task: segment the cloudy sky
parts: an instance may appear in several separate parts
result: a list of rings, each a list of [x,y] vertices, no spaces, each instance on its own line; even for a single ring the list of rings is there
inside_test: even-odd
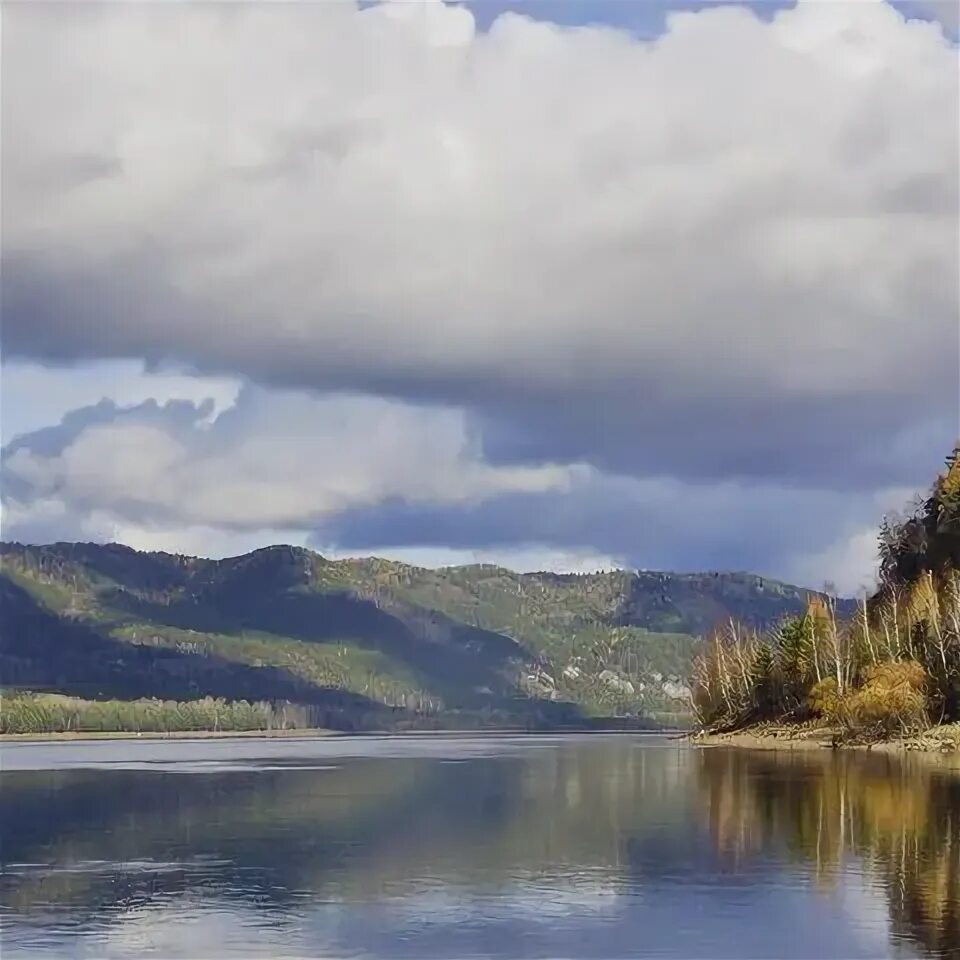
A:
[[[2,158],[3,538],[117,540],[138,546],[222,557],[271,542],[303,543],[335,556],[374,553],[431,565],[486,559],[522,569],[746,569],[819,587],[826,579],[851,592],[871,581],[877,520],[928,484],[960,431],[958,301],[958,136],[957,5],[939,0],[676,5],[663,2],[356,3],[91,3],[7,5],[3,21]]]

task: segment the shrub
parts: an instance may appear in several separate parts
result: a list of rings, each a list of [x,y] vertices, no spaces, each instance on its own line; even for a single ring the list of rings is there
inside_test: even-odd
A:
[[[863,686],[842,703],[841,716],[845,725],[852,734],[865,738],[880,738],[919,732],[929,724],[926,692],[928,681],[926,672],[920,664],[914,661],[898,661],[878,664],[868,670]]]
[[[813,686],[808,696],[808,706],[814,714],[830,722],[839,722],[842,717],[844,701],[839,693],[836,678],[830,677],[820,681]]]
[[[892,661],[878,664],[868,669],[861,688],[845,695],[840,695],[835,678],[827,678],[814,685],[808,699],[808,705],[815,714],[832,723],[840,724],[849,737],[868,740],[910,734],[925,728],[928,724],[927,675],[922,666],[914,661]]]

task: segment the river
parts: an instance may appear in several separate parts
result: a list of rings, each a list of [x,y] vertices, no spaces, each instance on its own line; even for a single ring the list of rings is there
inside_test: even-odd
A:
[[[930,763],[859,753],[772,754],[725,748],[698,749],[663,737],[595,734],[580,736],[343,737],[306,740],[100,741],[0,745],[0,938],[3,960],[21,957],[140,957],[509,958],[759,958],[960,956],[960,778]]]

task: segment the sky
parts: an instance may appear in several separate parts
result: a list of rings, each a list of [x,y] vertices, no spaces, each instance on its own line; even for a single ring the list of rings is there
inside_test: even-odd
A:
[[[331,557],[376,554],[429,566],[481,561],[522,569],[742,570],[853,594],[873,583],[878,521],[928,486],[960,432],[957,4],[938,0],[719,4],[616,1],[344,3],[305,4],[18,4],[5,8],[2,39],[2,534],[5,540],[117,540],[138,548],[223,557],[275,542],[307,545]]]

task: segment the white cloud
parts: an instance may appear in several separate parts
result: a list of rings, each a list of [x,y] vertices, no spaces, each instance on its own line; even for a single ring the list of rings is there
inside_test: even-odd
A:
[[[43,431],[44,446],[29,435],[5,450],[4,477],[8,498],[16,502],[20,524],[35,503],[43,518],[62,510],[84,516],[107,516],[118,526],[221,528],[251,531],[301,529],[348,508],[371,507],[392,499],[435,504],[470,504],[503,493],[533,493],[566,488],[572,468],[549,465],[495,467],[483,461],[460,410],[408,406],[375,398],[351,396],[313,397],[247,388],[232,408],[207,425],[202,409],[182,402],[160,406],[152,403],[126,409],[99,406],[80,413],[57,431]]]
[[[872,593],[876,588],[878,568],[878,525],[864,527],[839,539],[822,550],[794,559],[789,566],[791,579],[819,590],[831,583],[840,596],[862,596],[865,592]]]
[[[692,475],[774,471],[788,433],[798,461],[824,473],[868,473],[842,454],[868,436],[898,433],[957,400],[957,53],[936,24],[907,20],[886,3],[802,3],[763,22],[741,7],[674,15],[667,34],[650,43],[602,27],[568,30],[509,14],[478,34],[467,11],[438,4],[391,5],[358,11],[349,3],[209,5],[201,4],[13,5],[4,17],[5,341],[16,354],[168,358],[275,383],[365,390],[469,405],[556,446],[577,445],[566,457]]]
[[[870,500],[870,508],[877,520],[866,525],[862,521],[863,510],[853,512],[845,518],[838,518],[838,529],[832,541],[813,551],[800,551],[785,564],[786,576],[800,583],[819,589],[830,582],[841,596],[860,596],[875,589],[879,570],[878,536],[882,517],[896,514],[907,508],[920,491],[904,488],[894,488],[875,494]]]

